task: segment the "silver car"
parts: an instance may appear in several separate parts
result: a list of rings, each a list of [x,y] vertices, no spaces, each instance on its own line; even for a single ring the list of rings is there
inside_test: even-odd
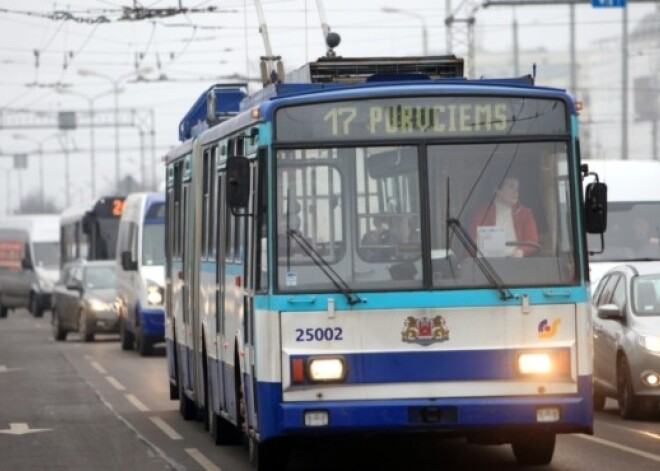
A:
[[[93,341],[96,333],[119,333],[119,319],[115,304],[116,300],[116,285],[115,260],[110,261],[76,261],[64,266],[60,280],[55,286],[53,291],[52,326],[54,339],[58,341],[66,340],[68,332],[77,331],[82,341],[87,342]]]
[[[600,281],[593,295],[594,373],[594,410],[603,410],[607,396],[618,400],[621,417],[626,419],[643,418],[657,412],[660,401],[660,262],[644,262],[620,265],[608,270]]]

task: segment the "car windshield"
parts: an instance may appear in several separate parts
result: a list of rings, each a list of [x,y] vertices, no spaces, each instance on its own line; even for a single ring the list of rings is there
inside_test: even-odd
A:
[[[590,255],[590,261],[614,261],[645,260],[660,260],[660,220],[658,216],[660,212],[660,205],[656,202],[608,202],[608,226],[604,236],[604,252]],[[589,248],[596,249],[600,248],[600,235],[590,234],[588,238]]]
[[[660,274],[653,274],[655,275],[640,276],[634,279],[632,285],[632,289],[633,309],[636,315],[643,316],[660,316],[660,302],[658,296],[660,292]]]
[[[116,279],[115,268],[114,266],[109,265],[107,266],[89,266],[85,268],[85,281],[84,279],[85,288],[94,290],[95,289],[103,289],[114,288]]]
[[[142,259],[143,266],[163,266],[165,263],[165,254],[164,249],[165,245],[164,241],[165,227],[163,223],[144,224],[143,236]]]
[[[33,245],[34,250],[35,266],[50,268],[59,268],[60,261],[59,246],[59,242],[35,242]]]

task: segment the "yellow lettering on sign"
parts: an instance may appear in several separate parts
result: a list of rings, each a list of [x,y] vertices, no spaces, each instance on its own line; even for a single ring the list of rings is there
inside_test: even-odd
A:
[[[354,107],[332,107],[324,117],[324,121],[330,121],[331,123],[332,134],[335,136],[340,135],[350,135],[350,125],[357,115],[357,109]]]

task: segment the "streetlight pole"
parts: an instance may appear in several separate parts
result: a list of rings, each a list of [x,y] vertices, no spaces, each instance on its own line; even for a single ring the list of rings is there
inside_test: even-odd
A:
[[[23,134],[14,134],[12,138],[19,140],[24,140],[32,142],[37,146],[37,150],[39,161],[39,192],[40,204],[43,209],[45,202],[45,188],[43,153],[43,143],[51,139],[59,136],[59,134],[52,135],[40,140],[34,139],[30,137]]]
[[[388,13],[399,14],[408,16],[413,17],[419,20],[422,24],[422,39],[423,55],[428,57],[428,36],[427,27],[425,19],[422,15],[411,11],[390,7],[383,7],[381,12]]]
[[[66,88],[58,88],[55,90],[59,93],[73,95],[84,99],[88,102],[90,119],[90,169],[91,183],[90,185],[91,199],[96,198],[96,169],[95,146],[95,115],[94,102],[99,98],[115,92],[114,88],[108,91],[99,94],[93,97],[89,97],[81,93],[74,92]],[[124,89],[119,89],[120,94]]]
[[[68,134],[60,135],[60,145],[64,153],[65,161],[64,160],[65,174],[65,207],[69,207],[71,203],[70,200],[70,177],[69,154],[69,149]],[[66,144],[62,143],[66,140]]]
[[[93,71],[83,69],[78,71],[79,75],[84,76],[91,76],[101,78],[107,80],[112,84],[114,95],[114,132],[115,174],[116,191],[120,192],[120,183],[121,177],[119,143],[119,94],[122,89],[118,86],[122,80],[128,77],[136,74],[138,75],[149,72],[151,69],[147,68],[116,78]]]

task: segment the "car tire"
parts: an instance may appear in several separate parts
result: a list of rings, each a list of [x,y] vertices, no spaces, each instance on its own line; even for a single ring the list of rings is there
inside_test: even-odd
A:
[[[56,310],[52,310],[52,328],[54,340],[59,341],[65,341],[67,336],[67,331],[63,327],[59,315]]]
[[[604,409],[605,404],[606,400],[606,396],[601,392],[594,388],[593,395],[593,407],[594,411],[603,411]]]
[[[635,396],[632,384],[629,367],[625,358],[620,358],[618,362],[617,373],[617,396],[619,407],[620,416],[624,419],[631,420],[638,418],[639,412],[638,400]]]
[[[133,350],[135,341],[134,335],[130,332],[126,330],[124,318],[120,318],[119,323],[120,321],[120,341],[122,350],[129,351]]]
[[[78,329],[81,342],[90,342],[94,341],[95,334],[93,329],[90,325],[90,321],[87,315],[84,310],[80,310],[78,318]]]
[[[0,296],[0,318],[6,318],[8,313],[8,308],[2,304],[1,298],[1,294]]]
[[[44,310],[42,309],[38,300],[38,297],[34,294],[33,293],[30,297],[30,305],[29,309],[32,314],[35,318],[39,318],[43,316]]]
[[[136,344],[137,350],[141,356],[151,356],[153,352],[153,341],[148,337],[144,337],[141,327],[137,327]]]

